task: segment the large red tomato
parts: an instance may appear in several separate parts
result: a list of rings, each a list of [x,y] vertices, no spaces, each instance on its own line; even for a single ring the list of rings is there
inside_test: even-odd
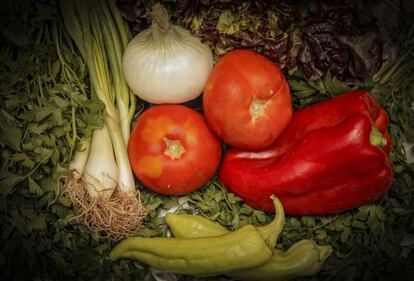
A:
[[[292,114],[292,102],[288,83],[279,67],[263,56],[248,50],[233,50],[224,55],[218,62],[212,71],[205,86],[203,98],[203,106],[206,119],[213,131],[225,142],[235,147],[251,149],[261,149],[272,143],[290,121]]]
[[[209,181],[217,169],[221,155],[221,144],[208,127],[203,116],[194,110],[182,105],[157,105],[147,110],[140,115],[130,137],[128,148],[128,154],[134,174],[148,188],[159,193],[170,195],[178,195],[188,193],[197,189]]]

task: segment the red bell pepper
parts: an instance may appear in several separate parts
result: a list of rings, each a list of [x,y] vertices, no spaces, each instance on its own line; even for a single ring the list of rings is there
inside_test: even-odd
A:
[[[387,131],[388,117],[377,101],[367,91],[352,91],[331,99],[294,112],[292,120],[273,144],[263,151],[249,151],[237,149],[231,149],[225,154],[219,176],[220,181],[232,192],[239,196],[252,207],[270,212],[274,209],[269,196],[274,193],[282,202],[286,213],[292,215],[320,215],[343,211],[373,202],[389,190],[393,176],[390,160],[388,156],[391,148],[391,140]]]

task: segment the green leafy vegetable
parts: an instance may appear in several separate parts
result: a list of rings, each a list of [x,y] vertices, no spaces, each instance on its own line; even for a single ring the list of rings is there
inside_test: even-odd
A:
[[[71,202],[61,196],[63,188],[57,180],[72,157],[81,137],[91,135],[92,129],[101,127],[102,104],[90,96],[86,66],[65,32],[54,0],[33,0],[17,1],[7,0],[2,2],[0,13],[0,101],[2,121],[0,125],[0,268],[0,279],[5,280],[155,280],[153,276],[161,276],[167,280],[197,280],[192,278],[157,272],[137,262],[123,261],[112,263],[107,260],[107,255],[113,244],[91,233],[85,226],[69,221],[74,215]],[[335,215],[319,217],[288,217],[277,247],[285,250],[296,241],[306,238],[315,239],[318,244],[331,244],[335,249],[319,275],[309,280],[407,280],[413,273],[414,193],[414,164],[407,164],[403,143],[405,139],[412,140],[414,133],[414,115],[409,106],[414,100],[413,25],[413,11],[404,6],[399,13],[399,21],[393,31],[393,38],[398,48],[396,60],[391,56],[385,67],[375,76],[361,81],[345,75],[339,79],[332,70],[313,82],[307,80],[302,68],[294,66],[288,74],[296,107],[305,106],[334,95],[346,89],[365,88],[373,91],[389,114],[394,145],[392,153],[394,172],[394,183],[388,196],[373,204]],[[170,233],[160,214],[173,207],[179,212],[201,214],[232,229],[245,224],[263,225],[270,220],[270,216],[247,206],[214,180],[200,190],[185,197],[165,197],[142,189],[141,198],[149,212],[141,231],[144,236],[164,236]],[[224,1],[214,1],[217,6],[197,11],[205,1],[176,0],[166,3],[172,9],[177,5],[176,21],[184,22],[197,34],[202,30],[207,41],[218,42],[223,38],[216,30],[217,21],[222,11],[243,9]],[[268,40],[266,45],[273,48],[273,53],[284,44],[283,30],[292,23],[291,13],[297,13],[284,5],[274,8],[268,17],[276,39]],[[123,1],[118,4],[127,9],[123,12],[134,24],[134,33],[147,26],[148,20],[143,1]],[[241,46],[237,41],[244,37],[243,46],[249,47],[250,38],[257,39],[258,34],[245,31],[238,40],[231,37],[211,47],[218,51],[226,47]],[[294,54],[297,50],[289,44],[286,48]],[[242,17],[249,18],[251,10],[247,10]],[[389,10],[399,6],[387,6],[388,1],[383,3]],[[277,37],[278,29],[283,36]]]
[[[371,76],[379,70],[382,64],[382,54],[383,44],[374,18],[364,11],[371,7],[362,7],[353,1],[331,3],[316,1],[310,1],[295,4],[291,1],[240,1],[236,4],[231,1],[194,1],[176,0],[176,6],[169,5],[177,16],[177,23],[186,26],[210,45],[216,58],[228,51],[237,48],[250,48],[264,55],[276,63],[284,70],[289,73],[293,72],[298,68],[302,68],[307,80],[319,80],[327,72],[343,80],[351,78],[366,78]],[[135,5],[128,1],[122,1],[120,7],[124,14],[125,19],[131,23],[134,32],[139,32],[148,25],[148,17],[144,11],[150,7],[152,1],[135,1]],[[164,1],[167,5],[172,1]]]

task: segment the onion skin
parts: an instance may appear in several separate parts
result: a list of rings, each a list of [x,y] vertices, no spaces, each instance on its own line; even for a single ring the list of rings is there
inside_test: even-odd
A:
[[[169,24],[166,11],[161,11],[157,17],[159,23],[161,17],[162,24],[156,23],[154,18],[151,27],[138,34],[128,45],[123,56],[123,71],[127,82],[133,93],[143,100],[155,104],[162,104],[167,103],[171,104],[184,103],[194,99],[201,95],[205,84],[213,66],[213,57],[212,52],[209,47],[203,44],[198,38],[194,36],[187,30],[179,26]]]

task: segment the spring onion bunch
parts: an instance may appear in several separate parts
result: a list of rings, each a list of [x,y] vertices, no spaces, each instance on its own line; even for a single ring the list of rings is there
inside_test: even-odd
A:
[[[60,6],[66,28],[79,50],[88,68],[91,87],[91,92],[96,95],[105,107],[103,127],[94,131],[93,135],[91,140],[83,140],[81,148],[75,156],[70,166],[74,172],[73,177],[67,181],[66,192],[77,208],[78,212],[76,219],[85,223],[93,230],[104,234],[113,239],[118,239],[135,234],[141,223],[145,213],[145,209],[141,203],[132,172],[127,153],[127,143],[129,138],[131,121],[135,110],[135,100],[126,83],[122,71],[122,55],[131,37],[128,30],[112,0],[62,0]]]

